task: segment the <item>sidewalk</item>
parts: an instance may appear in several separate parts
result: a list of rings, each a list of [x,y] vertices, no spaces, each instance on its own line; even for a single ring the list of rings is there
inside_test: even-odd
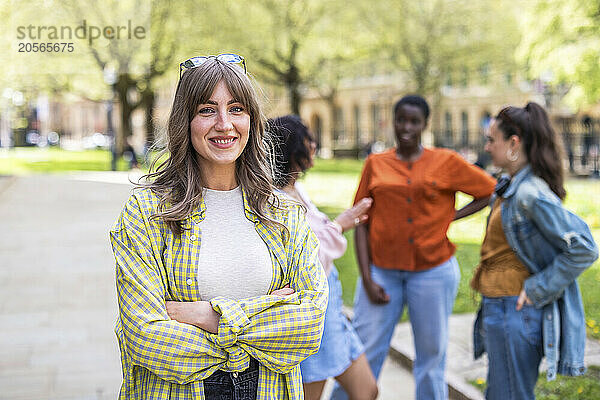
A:
[[[40,175],[19,178],[1,177],[0,183],[0,399],[19,400],[86,399],[95,400],[116,398],[121,379],[119,352],[113,329],[117,311],[114,277],[114,263],[108,241],[108,231],[129,194],[130,186],[91,182],[76,182],[64,176]]]

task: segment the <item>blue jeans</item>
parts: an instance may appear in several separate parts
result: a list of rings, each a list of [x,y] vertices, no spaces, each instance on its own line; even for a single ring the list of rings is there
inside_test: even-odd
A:
[[[542,322],[543,314],[542,310],[529,305],[524,305],[520,311],[516,311],[517,296],[494,298],[483,297],[482,304],[482,312],[485,348],[488,354],[489,367],[487,380],[486,399],[491,400],[535,400],[534,389],[538,376],[538,370],[543,355],[542,332]]]
[[[244,371],[237,373],[226,372],[219,370],[214,373],[203,381],[205,399],[216,400],[253,400],[257,398],[257,393],[259,374],[259,367],[258,363],[255,359],[251,358],[249,368]]]
[[[444,376],[446,353],[448,338],[448,318],[451,313],[460,277],[460,273],[456,259],[452,256],[448,261],[426,271],[416,272],[384,269],[371,265],[371,274],[373,281],[383,287],[390,297],[390,301],[386,304],[380,305],[371,303],[360,281],[356,292],[353,325],[364,345],[367,358],[374,374],[377,378],[387,355],[394,328],[407,305],[414,338],[416,358],[413,369],[416,387],[416,400],[429,400],[448,399],[447,387]],[[342,399],[347,398],[342,388],[336,385],[331,399]]]

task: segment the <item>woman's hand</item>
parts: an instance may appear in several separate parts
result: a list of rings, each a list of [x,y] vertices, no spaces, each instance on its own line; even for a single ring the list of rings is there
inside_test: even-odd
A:
[[[367,221],[368,217],[367,213],[373,202],[372,198],[363,198],[354,206],[346,210],[336,217],[335,222],[342,228],[342,232],[349,230]]]
[[[529,298],[528,297],[524,289],[523,288],[517,300],[516,309],[518,311],[520,311],[525,303],[529,305],[531,305],[533,304]]]
[[[166,301],[166,307],[167,313],[172,320],[196,326],[208,332],[215,334],[218,332],[218,327],[220,318],[220,314],[214,311],[211,304],[207,301],[186,302],[170,301]]]
[[[367,282],[363,281],[363,285],[372,303],[377,304],[383,304],[388,303],[390,299],[388,294],[386,293],[384,288],[372,281]]]
[[[292,289],[291,289],[289,285],[287,285],[283,287],[283,288],[275,290],[269,294],[274,295],[285,296],[294,294],[296,292]]]

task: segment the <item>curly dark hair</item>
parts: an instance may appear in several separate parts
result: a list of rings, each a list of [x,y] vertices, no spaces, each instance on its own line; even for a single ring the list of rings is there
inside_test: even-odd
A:
[[[299,172],[295,169],[299,167],[300,173],[305,171],[310,167],[311,149],[307,144],[316,142],[307,127],[297,115],[288,115],[267,120],[267,127],[274,151],[274,185],[280,188],[287,186],[290,182],[294,172]]]
[[[422,96],[416,95],[406,95],[399,100],[394,106],[394,117],[397,113],[399,108],[403,105],[409,105],[414,106],[421,109],[424,118],[427,123],[430,113],[430,109],[428,104],[426,100]]]

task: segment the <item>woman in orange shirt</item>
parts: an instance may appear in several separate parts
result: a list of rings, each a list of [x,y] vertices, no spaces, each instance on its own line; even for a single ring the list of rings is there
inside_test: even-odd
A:
[[[421,135],[427,124],[430,107],[421,96],[404,96],[394,107],[394,125],[397,147],[380,154],[373,154],[366,161],[354,203],[365,197],[373,197],[373,203],[367,224],[357,227],[355,234],[357,256],[361,275],[355,300],[353,325],[366,348],[366,354],[373,372],[377,377],[388,351],[394,328],[407,305],[414,337],[416,358],[413,369],[417,399],[446,399],[448,395],[444,376],[446,351],[448,339],[448,318],[451,313],[460,277],[458,265],[454,256],[455,247],[448,239],[446,233],[451,222],[475,213],[486,206],[496,181],[481,169],[467,162],[455,152],[445,149],[426,149],[421,144]],[[455,194],[460,191],[473,196],[475,200],[459,210],[455,210]],[[341,389],[336,388],[333,398],[342,398]]]

